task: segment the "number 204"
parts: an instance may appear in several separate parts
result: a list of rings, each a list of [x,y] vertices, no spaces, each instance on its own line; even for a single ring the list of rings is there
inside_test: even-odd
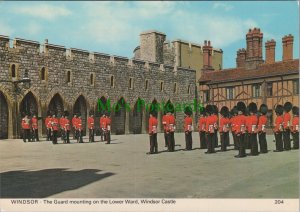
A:
[[[275,202],[273,203],[278,204],[284,204],[284,201],[282,200],[275,200]]]

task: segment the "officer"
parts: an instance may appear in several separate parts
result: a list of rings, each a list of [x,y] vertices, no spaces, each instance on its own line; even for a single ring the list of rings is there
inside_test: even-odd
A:
[[[21,127],[22,125],[23,135],[23,140],[25,143],[27,138],[29,143],[31,141],[30,136],[31,138],[30,133],[31,125],[29,115],[29,113],[26,113],[24,117],[22,118]]]
[[[77,127],[76,129],[78,119],[77,116],[77,115],[75,112],[74,115],[71,122],[72,122],[73,135],[73,139],[77,139],[76,140],[78,139],[77,131],[78,133]]]
[[[185,138],[186,146],[186,150],[192,150],[192,137],[193,125],[193,121],[191,117],[192,113],[192,109],[190,107],[186,107],[184,113],[185,111],[184,126]]]
[[[111,119],[109,113],[107,112],[105,117],[106,133],[106,142],[107,140],[106,144],[110,144],[111,140]]]
[[[56,115],[57,114],[53,113],[51,121],[51,124],[52,136],[53,134],[52,138],[52,142],[53,144],[57,144],[57,140],[59,127],[59,121],[57,117],[56,119]]]
[[[150,140],[150,152],[146,153],[149,154],[153,154],[158,152],[157,137],[157,129],[158,123],[156,117],[156,113],[155,111],[151,111],[149,115],[150,115],[149,119],[149,123],[148,125],[149,127],[148,131]]]
[[[89,142],[94,142],[94,119],[93,115],[94,117],[93,110],[92,112],[91,110],[89,115],[91,116],[88,117],[88,121],[89,135]]]
[[[282,152],[283,150],[283,142],[282,138],[283,126],[283,113],[284,109],[282,105],[277,105],[275,109],[276,116],[274,130],[273,128],[275,138],[276,146],[276,150],[272,151],[275,152]]]
[[[53,140],[52,139],[52,133],[51,135],[52,131],[51,128],[52,128],[51,124],[52,120],[52,116],[50,111],[47,111],[47,116],[45,120],[45,124],[47,131],[47,141]]]
[[[283,138],[284,150],[288,151],[292,149],[291,148],[290,133],[291,117],[289,113],[290,112],[292,108],[292,104],[290,102],[286,102],[283,107],[284,108],[283,123]]]
[[[292,109],[293,117],[292,122],[291,129],[293,140],[293,149],[299,149],[299,108],[295,106]]]
[[[213,115],[212,115],[214,119],[215,121],[216,119],[215,123],[216,123],[214,127],[214,142],[215,148],[218,147],[218,111],[219,113],[218,108],[216,105],[212,105],[213,107]]]
[[[173,114],[172,113],[174,112],[174,108],[173,105],[170,104],[168,107],[167,116],[168,114],[168,119],[166,121],[167,128],[168,146],[168,150],[169,152],[173,152],[175,149],[175,142],[174,133],[176,129],[175,122],[175,118]]]
[[[251,151],[250,133],[251,135],[251,127],[250,128],[250,130],[248,130],[248,126],[250,126],[251,126],[251,121],[252,123],[251,118],[249,111],[249,104],[247,109],[246,107],[245,114],[245,125],[246,125],[244,137],[245,149],[250,149]]]
[[[104,133],[105,125],[105,119],[106,115],[105,117],[105,112],[103,112],[102,116],[101,116],[99,121],[100,123],[99,122],[100,129],[101,143],[103,140],[103,136],[104,138],[105,141],[105,134],[104,136],[105,132]]]
[[[36,141],[39,141],[38,130],[38,120],[35,114],[34,114],[31,120],[32,126],[32,141],[34,142],[36,138]]]
[[[75,123],[77,134],[76,132],[77,136],[77,142],[79,143],[83,143],[83,128],[82,121],[81,112],[80,114],[79,112],[78,117]]]
[[[267,117],[266,115],[268,111],[268,109],[267,105],[263,104],[262,103],[259,110],[261,114],[259,117],[258,122],[258,133],[260,149],[260,153],[267,153],[268,151],[266,136],[266,131]]]
[[[64,139],[64,143],[70,143],[69,137],[70,131],[70,120],[68,119],[69,113],[68,111],[64,111],[64,126],[63,128],[65,136]]]
[[[239,146],[239,154],[234,157],[239,158],[246,157],[245,146],[245,139],[244,141],[246,119],[244,113],[245,115],[246,109],[246,105],[243,103],[245,102],[238,102],[237,105],[238,114],[235,120],[237,141],[237,145]]]
[[[206,119],[205,114],[206,112],[204,106],[200,112],[200,117],[198,121],[198,127],[200,139],[200,149],[206,149],[207,147],[205,132]]]
[[[59,117],[59,122],[61,134],[61,139],[65,144],[66,139],[65,138],[65,129],[64,131],[65,123],[65,118],[63,113],[62,112],[60,119]]]
[[[220,111],[221,116],[220,121],[219,129],[221,144],[221,151],[227,151],[227,147],[229,143],[229,126],[230,122],[229,117],[229,111],[228,107],[224,106],[223,106]]]
[[[236,131],[237,127],[236,124],[236,120],[238,113],[237,107],[235,106],[234,106],[231,111],[230,126],[231,124],[231,131],[234,143],[234,149],[236,150],[240,149],[239,148],[237,140],[237,135]]]
[[[164,114],[162,118],[162,122],[164,130],[164,134],[165,146],[166,148],[168,146],[167,135],[167,124],[166,126],[167,121],[166,121],[168,118],[168,114],[167,116],[166,111],[164,111]]]
[[[259,155],[258,154],[258,150],[257,133],[257,126],[258,122],[257,113],[257,105],[253,102],[251,102],[248,106],[250,115],[249,115],[248,119],[250,120],[247,126],[248,131],[249,135],[249,141],[251,149],[251,151],[250,155],[255,156]]]
[[[212,105],[207,105],[205,109],[206,109],[207,114],[206,121],[206,129],[207,145],[208,149],[206,153],[205,151],[206,154],[216,153],[214,147],[215,149],[214,138],[215,140],[214,136],[215,130],[214,126],[216,125],[216,121],[214,117],[213,116],[213,110],[214,110]]]

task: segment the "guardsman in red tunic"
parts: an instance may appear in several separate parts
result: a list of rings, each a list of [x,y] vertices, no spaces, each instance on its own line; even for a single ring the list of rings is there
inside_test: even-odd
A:
[[[52,142],[53,144],[57,144],[57,140],[59,127],[59,121],[55,114],[53,114],[52,117],[51,121],[52,131],[53,136],[52,138]]]
[[[236,127],[236,118],[238,114],[238,112],[236,106],[234,106],[231,111],[231,116],[230,121],[231,131],[233,139],[234,145],[234,149],[237,150],[239,149],[237,142]]]
[[[94,142],[94,120],[93,113],[91,110],[90,115],[88,118],[88,122],[89,136],[89,142]]]
[[[77,132],[78,132],[76,127],[77,125],[76,121],[77,122],[78,121],[77,114],[75,113],[71,121],[72,123],[73,135],[73,139],[77,139],[78,137]]]
[[[64,115],[62,112],[60,119],[59,117],[59,122],[61,134],[61,139],[65,144],[65,129],[64,131],[65,119]]]
[[[106,144],[110,144],[111,138],[111,133],[110,135],[111,131],[111,120],[108,113],[106,113],[105,117],[104,121],[105,119],[105,140],[107,141]]]
[[[255,156],[259,155],[258,154],[258,150],[257,133],[257,126],[258,122],[257,113],[257,105],[253,102],[251,102],[248,107],[249,109],[250,116],[249,117],[250,121],[248,126],[247,124],[247,130],[249,134],[249,139],[251,150],[251,151],[250,155]]]
[[[267,118],[266,113],[267,115],[268,109],[267,105],[263,104],[262,103],[259,110],[261,114],[259,117],[258,122],[258,133],[260,149],[260,153],[267,153],[268,151],[266,136],[266,132]]]
[[[205,151],[206,154],[216,153],[214,147],[215,149],[214,139],[215,139],[214,135],[215,131],[215,127],[216,121],[214,117],[213,116],[213,106],[211,105],[207,105],[206,108],[207,115],[206,120],[206,129],[207,145],[208,149],[206,153]]]
[[[174,133],[176,129],[175,122],[175,118],[171,112],[171,111],[166,112],[168,113],[168,119],[166,121],[167,128],[168,144],[168,151],[173,152],[175,149],[175,142]]]
[[[293,117],[291,126],[291,130],[293,139],[293,149],[299,149],[299,108],[296,106],[295,105],[292,109]]]
[[[77,141],[79,143],[83,143],[83,127],[81,115],[79,112],[78,117],[75,123],[75,124],[77,131],[77,136],[78,134]]]
[[[224,106],[223,106],[220,111],[221,116],[220,121],[219,130],[221,142],[221,151],[227,151],[227,147],[229,143],[229,126],[230,122],[229,117],[229,111],[228,107]]]
[[[198,127],[200,139],[200,149],[206,149],[207,147],[205,131],[206,119],[205,115],[206,111],[205,113],[205,109],[206,108],[202,107],[200,113],[200,117],[198,121]]]
[[[192,109],[190,107],[186,107],[185,110],[184,127],[185,136],[186,146],[186,150],[192,150],[192,137],[193,125],[193,121],[191,117],[192,113]]]
[[[246,128],[245,130],[246,119],[244,114],[246,110],[246,105],[243,103],[245,102],[238,102],[237,105],[238,114],[235,120],[236,122],[236,127],[237,143],[239,147],[239,154],[234,157],[239,158],[246,157],[244,136]]]
[[[153,154],[158,152],[157,137],[157,130],[158,122],[155,116],[156,115],[154,111],[151,111],[150,114],[149,123],[148,127],[149,126],[148,130],[150,141],[150,152],[146,153],[149,154]]]
[[[27,112],[26,114],[22,119],[21,126],[22,124],[23,136],[23,140],[25,143],[27,138],[29,143],[31,141],[30,136],[31,138],[30,133],[31,125],[29,115]]]
[[[216,149],[218,146],[218,121],[219,123],[218,116],[218,112],[219,114],[218,107],[216,105],[212,105],[213,107],[213,115],[212,115],[214,119],[215,120],[216,120],[214,128],[214,143]]]
[[[35,114],[34,114],[31,120],[32,126],[32,141],[35,141],[36,138],[36,141],[39,141],[38,130],[38,120]]]
[[[283,124],[283,138],[284,150],[287,151],[291,150],[291,146],[290,133],[291,117],[289,113],[290,112],[292,108],[292,104],[290,102],[286,102],[283,107],[284,107]]]
[[[69,137],[70,131],[70,120],[68,119],[69,113],[68,111],[64,111],[64,120],[63,125],[64,123],[63,130],[65,135],[64,139],[64,143],[70,143]]]
[[[165,113],[162,118],[162,122],[164,130],[164,134],[165,146],[166,148],[168,146],[167,135],[167,127],[166,122],[167,124],[168,115],[164,112]]]
[[[276,116],[274,130],[273,128],[275,138],[276,146],[276,150],[273,151],[275,152],[282,152],[283,150],[283,142],[282,138],[283,126],[283,113],[284,109],[282,105],[277,105],[275,109]]]
[[[49,110],[47,113],[47,116],[45,120],[45,124],[47,131],[47,141],[53,140],[52,139],[52,134],[51,136],[52,130],[51,132],[52,125],[51,127],[52,118],[51,113]]]
[[[248,129],[251,129],[251,122],[252,122],[251,117],[249,113],[249,108],[247,108],[245,112],[245,127],[246,125],[244,139],[245,145],[245,149],[250,149],[251,151],[251,147],[250,136],[251,130],[249,132]]]
[[[104,133],[105,125],[105,113],[103,113],[102,116],[101,116],[99,121],[100,123],[99,122],[100,129],[101,143],[103,140],[103,136],[105,141],[105,134],[104,136],[105,132]]]

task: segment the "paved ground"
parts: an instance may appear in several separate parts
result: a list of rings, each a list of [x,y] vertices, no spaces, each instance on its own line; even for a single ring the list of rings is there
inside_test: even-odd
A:
[[[205,150],[196,149],[200,146],[197,132],[193,136],[194,151],[181,151],[185,146],[183,134],[176,134],[176,152],[170,153],[165,151],[162,134],[158,135],[160,153],[156,155],[145,155],[149,148],[148,135],[126,135],[112,136],[112,144],[107,145],[102,142],[79,144],[75,143],[54,145],[50,142],[25,143],[21,140],[0,140],[1,198],[36,198],[53,197],[76,198],[133,198],[137,197],[158,198],[280,198],[299,198],[299,150],[277,153],[273,152],[275,144],[272,136],[268,136],[268,145],[270,153],[239,159],[233,157],[238,153],[234,150],[208,155],[204,154]]]

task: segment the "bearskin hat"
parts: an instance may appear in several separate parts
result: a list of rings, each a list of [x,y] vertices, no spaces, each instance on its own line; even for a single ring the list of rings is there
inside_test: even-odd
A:
[[[216,114],[220,113],[219,112],[218,107],[216,105],[212,105],[213,109],[213,113]]]
[[[89,111],[89,115],[92,116],[90,115],[94,115],[94,111],[90,110],[92,111]]]
[[[47,111],[47,116],[51,116],[51,114],[52,116],[51,111]]]
[[[204,107],[201,107],[200,109],[200,113],[201,115],[205,115],[206,111]]]
[[[275,112],[280,115],[282,115],[284,110],[284,107],[281,105],[277,105],[275,109]]]
[[[228,107],[224,106],[223,106],[220,111],[220,114],[225,117],[228,117],[229,115],[229,111]]]
[[[238,102],[237,105],[237,110],[242,112],[243,113],[247,112],[246,111],[246,106],[244,102]]]
[[[188,106],[184,108],[184,113],[189,116],[192,115],[192,108],[189,106]]]
[[[286,102],[283,107],[284,107],[284,111],[286,112],[290,112],[292,108],[292,103],[288,102]]]
[[[261,105],[259,110],[261,114],[266,115],[268,111],[268,108],[266,104],[263,104]]]
[[[236,114],[238,114],[237,106],[234,106],[231,110],[231,114],[232,116]]]
[[[257,107],[256,103],[252,102],[248,105],[249,114],[250,113],[257,113]]]
[[[293,115],[299,115],[299,107],[295,106],[294,107],[293,105],[292,110]]]
[[[64,116],[67,116],[65,117],[69,116],[69,112],[68,111],[64,111]]]
[[[206,113],[212,114],[213,112],[213,106],[211,105],[207,105],[205,109],[206,111]]]
[[[169,113],[174,113],[174,109],[175,111],[174,106],[174,105],[170,103],[167,103],[165,107],[166,112]],[[156,106],[155,109],[156,111]]]
[[[154,110],[153,110],[148,113],[155,117],[157,117],[157,112]]]

